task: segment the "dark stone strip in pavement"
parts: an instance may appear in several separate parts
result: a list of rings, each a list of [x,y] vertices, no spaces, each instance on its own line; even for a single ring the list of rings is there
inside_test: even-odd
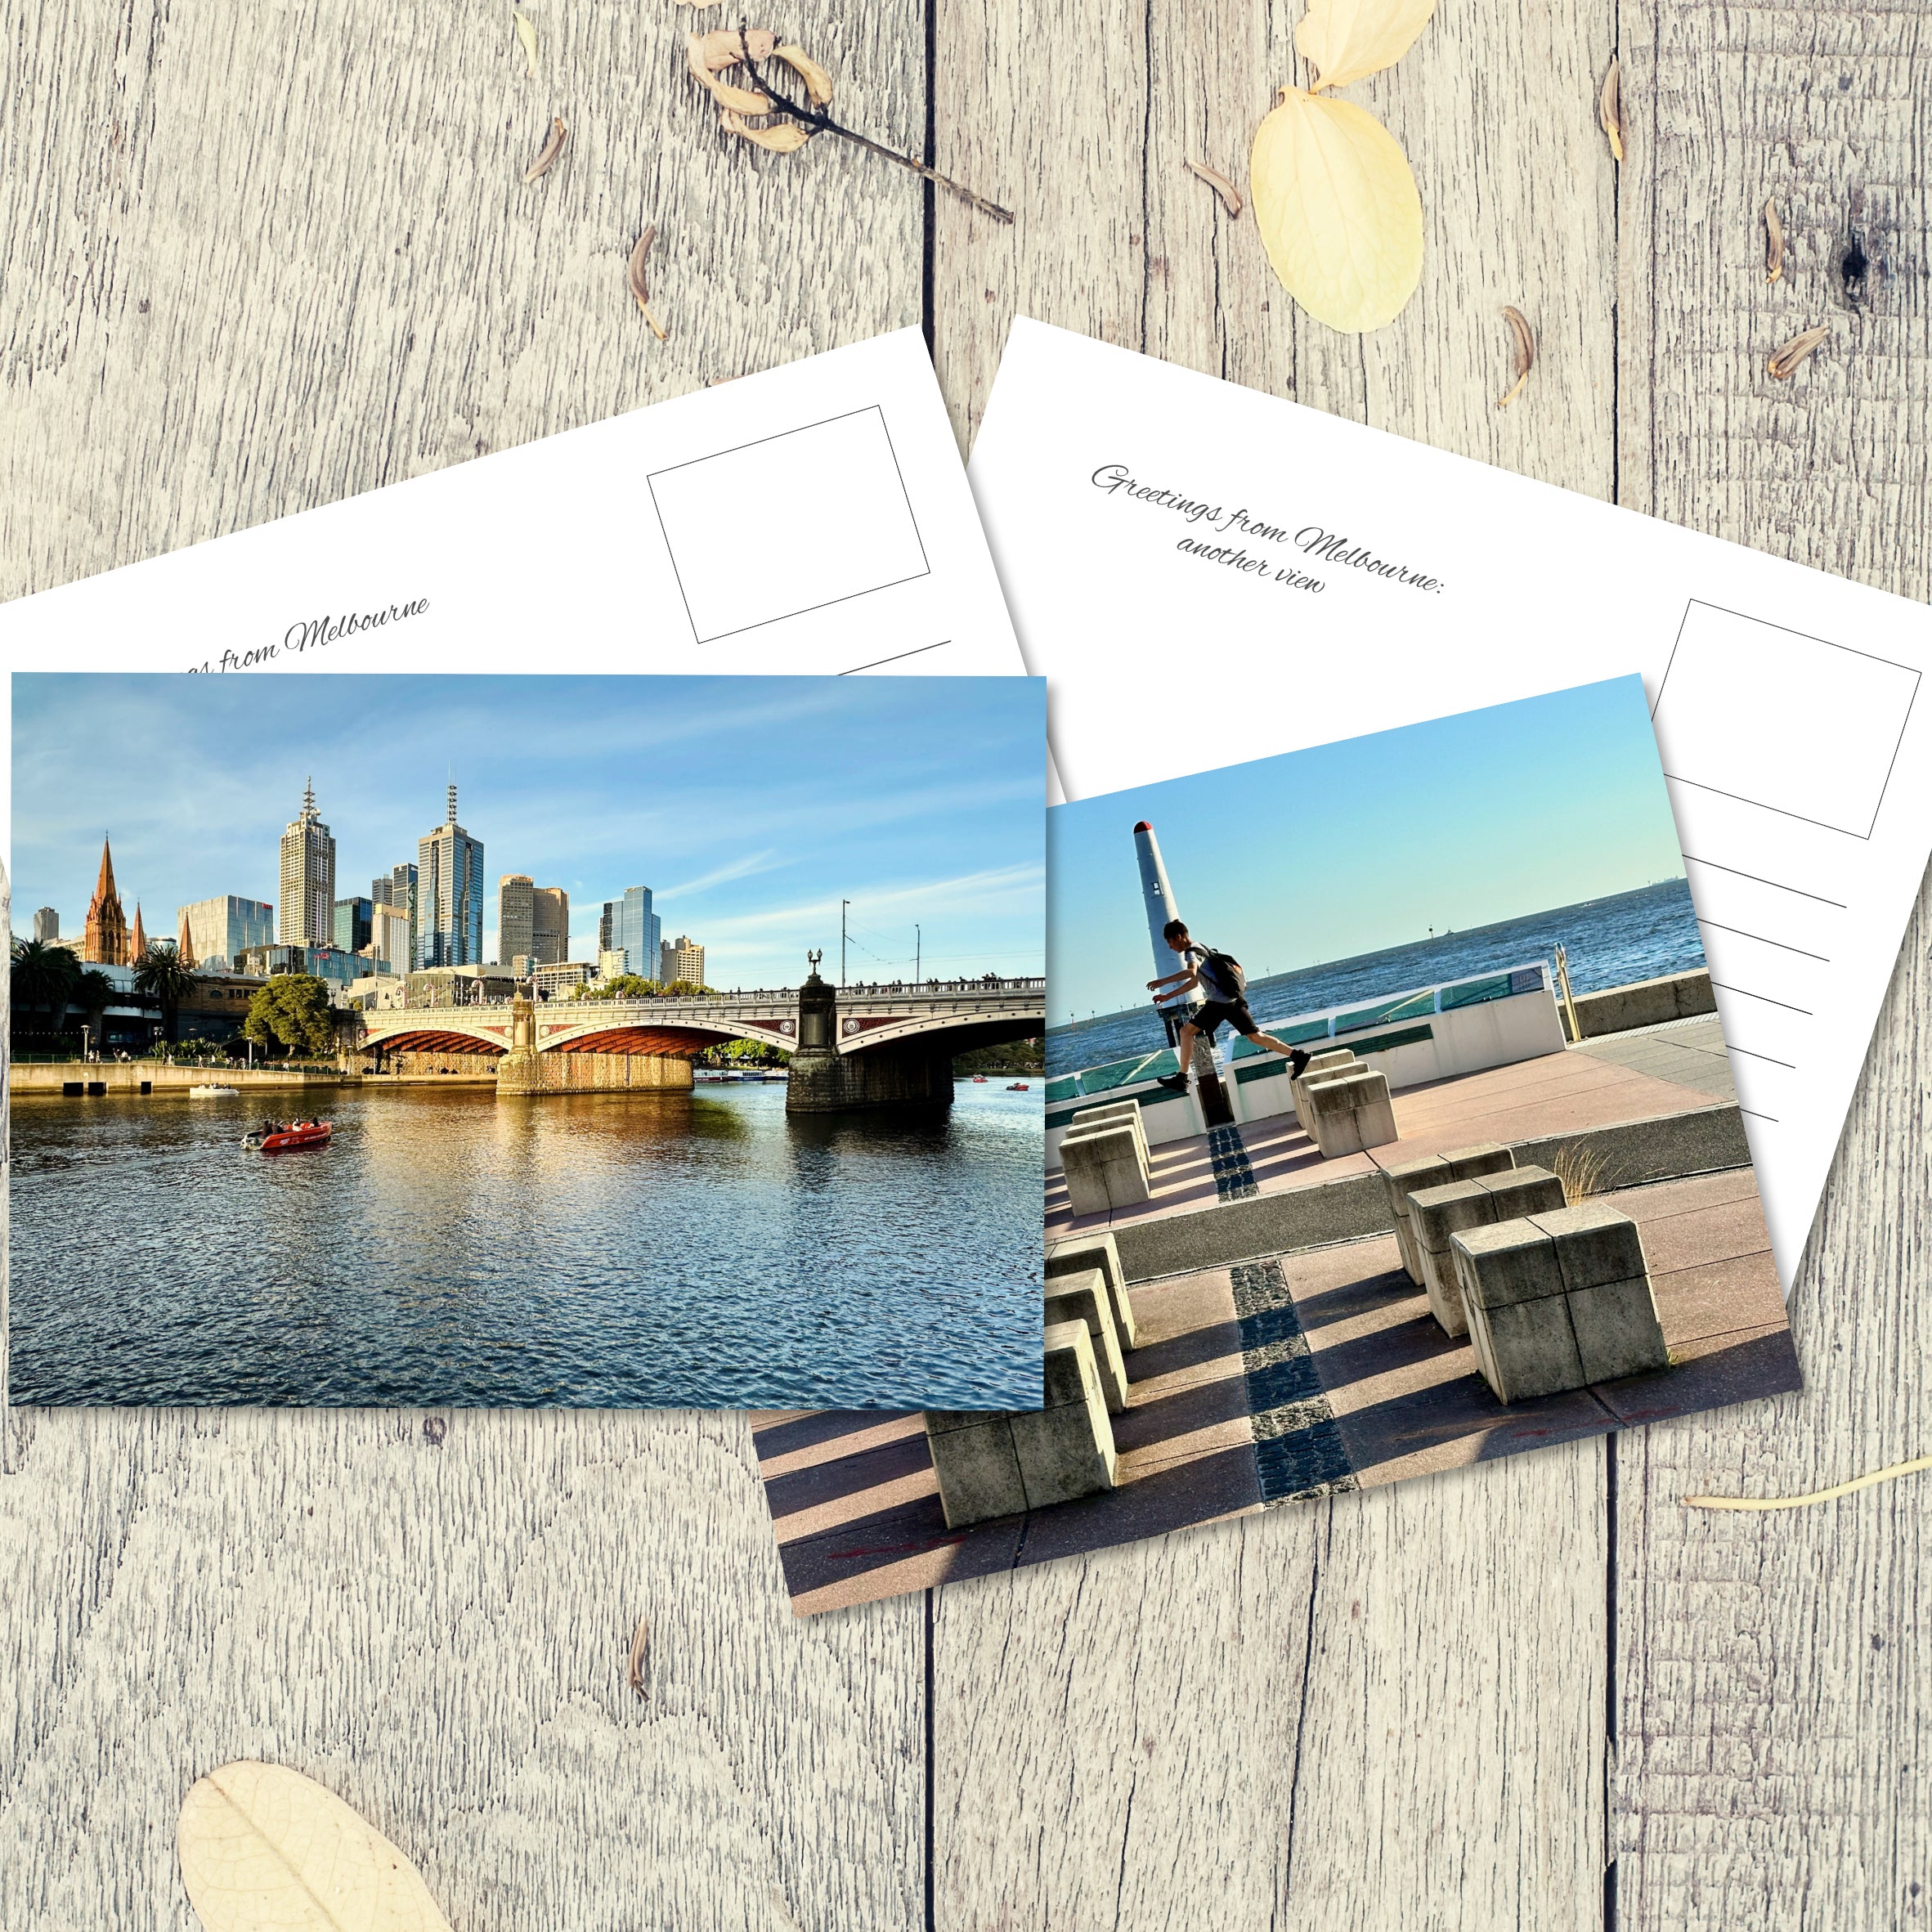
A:
[[[1266,1506],[1332,1494],[1359,1486],[1301,1326],[1284,1271],[1273,1259],[1236,1266],[1230,1274],[1243,1347],[1259,1486]]]
[[[1252,1199],[1260,1193],[1238,1125],[1226,1124],[1210,1129],[1208,1136],[1213,1177],[1221,1200]]]
[[[1124,1275],[1131,1282],[1239,1263],[1393,1230],[1383,1181],[1377,1172],[1340,1181],[1224,1200],[1195,1211],[1118,1226],[1113,1230]],[[1581,1146],[1604,1163],[1600,1186],[1606,1190],[1750,1166],[1750,1157],[1740,1112],[1734,1104],[1514,1143],[1517,1164],[1550,1166],[1562,1149]]]

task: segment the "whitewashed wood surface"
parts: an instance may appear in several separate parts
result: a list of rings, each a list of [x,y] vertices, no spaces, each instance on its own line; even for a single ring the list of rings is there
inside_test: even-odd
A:
[[[20,1932],[191,1927],[170,1848],[180,1795],[225,1758],[270,1755],[320,1776],[406,1847],[461,1932],[638,1927],[912,1928],[1894,1928],[1932,1919],[1932,1656],[1920,1635],[1929,1502],[1924,1479],[1782,1517],[1693,1515],[1686,1493],[1812,1487],[1932,1442],[1932,908],[1922,897],[1794,1302],[1808,1394],[800,1623],[789,1615],[743,1423],[733,1415],[15,1412],[5,1427],[0,1529],[0,1925]],[[1345,339],[1302,319],[1186,160],[1239,174],[1248,135],[1292,66],[1298,2],[910,0],[770,20],[828,62],[850,118],[1015,208],[999,228],[879,160],[818,141],[799,158],[754,155],[716,134],[681,72],[681,32],[718,11],[529,3],[543,71],[525,79],[505,7],[5,0],[9,76],[0,110],[0,595],[16,595],[922,318],[965,444],[1017,309],[1924,598],[1932,584],[1924,29],[1912,10],[1625,0],[1450,0],[1398,68],[1352,92],[1386,117],[1413,156],[1429,217],[1423,287],[1388,330]],[[622,290],[624,258],[648,220],[669,343],[652,339]],[[1629,154],[1619,178],[1595,120],[1596,87],[1614,46],[1622,55]],[[1791,384],[1764,374],[1768,350],[1813,321],[1834,336]],[[1511,410],[1505,302],[1536,325],[1539,367]],[[1775,195],[1791,240],[1784,282],[1764,285],[1759,210]],[[540,184],[519,182],[554,112],[573,129],[567,159]],[[649,1630],[644,1697],[625,1684],[638,1620]],[[1848,293],[1840,267],[1854,227],[1870,269]]]

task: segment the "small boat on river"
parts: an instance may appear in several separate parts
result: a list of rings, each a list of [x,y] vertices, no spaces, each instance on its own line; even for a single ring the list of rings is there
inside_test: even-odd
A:
[[[189,1098],[216,1098],[238,1097],[240,1091],[238,1087],[218,1083],[193,1085],[189,1090]]]
[[[1015,1082],[1008,1084],[1006,1091],[1026,1092],[1029,1090],[1028,1083],[1024,1082]]]
[[[278,1152],[328,1144],[332,1136],[332,1122],[302,1121],[286,1125],[267,1123],[243,1137],[243,1146],[266,1152]]]

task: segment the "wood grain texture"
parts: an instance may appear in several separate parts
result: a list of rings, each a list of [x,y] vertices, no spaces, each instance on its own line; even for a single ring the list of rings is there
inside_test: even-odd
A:
[[[743,1424],[734,1416],[35,1412],[11,1418],[0,1462],[0,1925],[28,1932],[191,1927],[172,1867],[174,1809],[200,1771],[253,1750],[321,1776],[410,1850],[462,1932],[543,1925],[1366,1928],[1898,1926],[1928,1914],[1928,1652],[1916,1635],[1926,1549],[1924,1479],[1791,1517],[1691,1517],[1684,1492],[1822,1483],[1926,1446],[1932,905],[1922,900],[1793,1307],[1813,1387],[1806,1396],[1370,1492],[800,1624],[789,1616]],[[1244,177],[1247,140],[1292,66],[1297,1],[890,4],[798,22],[858,125],[914,149],[930,114],[935,160],[1018,214],[1002,229],[877,160],[819,141],[795,159],[750,155],[714,130],[680,69],[687,10],[570,9],[536,0],[544,78],[527,82],[503,15],[388,4],[190,11],[148,0],[6,6],[13,85],[0,95],[0,595],[43,587],[926,316],[965,446],[1016,310],[1921,597],[1932,576],[1925,182],[1912,89],[1918,16],[1841,0],[1810,7],[1477,0],[1444,9],[1396,69],[1350,92],[1387,119],[1414,161],[1429,223],[1423,288],[1390,330],[1346,339],[1302,321],[1269,274],[1249,216],[1230,221],[1186,159]],[[623,259],[648,219],[670,343],[656,343],[622,294]],[[1631,157],[1617,178],[1594,119],[1596,85],[1613,43],[1623,52]],[[1828,316],[1834,341],[1788,386],[1762,374],[1772,346]],[[1508,411],[1506,301],[1536,325],[1539,368]],[[1763,286],[1756,213],[1777,192],[1791,244],[1785,285]],[[572,150],[544,182],[519,185],[552,113],[572,124]],[[1831,278],[1854,222],[1875,267],[1850,294]],[[649,1620],[648,1700],[623,1685],[637,1618]]]
[[[1687,1512],[1686,1494],[1797,1494],[1926,1451],[1932,1423],[1932,883],[1921,897],[1791,1302],[1807,1393],[1627,1436],[1618,1443],[1617,1889],[1621,1923],[1692,1929],[1910,1926],[1932,1915],[1932,1655],[1922,1637],[1926,1576],[1932,1573],[1932,1489],[1921,1477],[1806,1511],[1766,1516]],[[1622,495],[1635,507],[1923,600],[1932,589],[1932,358],[1924,123],[1925,17],[1919,9],[1654,4],[1625,9],[1623,73],[1639,132],[1623,182]],[[1788,383],[1765,373],[1769,350],[1813,323],[1830,326],[1828,344]],[[1775,196],[1788,239],[1783,280],[1764,282],[1761,208]],[[1849,291],[1841,266],[1854,231],[1871,268]]]

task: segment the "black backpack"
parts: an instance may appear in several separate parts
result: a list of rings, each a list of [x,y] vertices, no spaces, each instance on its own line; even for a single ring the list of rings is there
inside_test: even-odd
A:
[[[1239,1002],[1245,999],[1246,981],[1244,969],[1231,954],[1213,949],[1205,950],[1199,970],[1199,976],[1207,981],[1211,995],[1223,1002]]]

